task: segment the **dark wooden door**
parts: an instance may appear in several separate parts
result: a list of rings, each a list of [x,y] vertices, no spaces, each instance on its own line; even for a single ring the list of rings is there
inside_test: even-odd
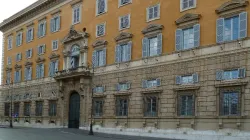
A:
[[[73,93],[70,97],[69,112],[69,123],[68,127],[71,128],[77,128],[77,129],[79,128],[80,116],[80,97],[78,93]]]

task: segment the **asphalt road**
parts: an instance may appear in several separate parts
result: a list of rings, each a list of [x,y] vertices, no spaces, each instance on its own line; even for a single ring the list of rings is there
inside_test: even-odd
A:
[[[14,129],[6,128],[0,128],[0,140],[168,140],[166,139],[149,138],[135,137],[126,136],[116,135],[100,134],[95,133],[95,135],[94,136],[90,136],[89,137],[88,132],[76,129],[44,129],[24,128],[12,128]]]

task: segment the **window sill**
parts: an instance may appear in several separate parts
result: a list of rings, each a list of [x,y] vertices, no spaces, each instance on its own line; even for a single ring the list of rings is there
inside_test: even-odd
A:
[[[153,94],[158,93],[158,94],[163,92],[163,90],[161,89],[158,88],[160,87],[151,87],[153,88],[142,89],[141,92],[143,94]]]
[[[128,96],[132,94],[132,92],[128,91],[116,91],[118,92],[113,94],[116,96]]]
[[[59,30],[55,31],[51,31],[51,34],[53,34],[61,31]]]
[[[182,119],[195,119],[197,117],[195,116],[178,116],[175,118]]]
[[[174,91],[178,91],[189,90],[197,90],[201,87],[200,86],[199,84],[188,84],[184,85],[175,85],[174,90]]]
[[[148,117],[150,116],[145,116],[142,118],[147,119],[158,119],[160,118],[156,116]]]
[[[96,17],[100,16],[108,12],[106,11],[102,13],[96,13]]]
[[[247,79],[234,79],[236,80],[224,81],[216,81],[215,83],[215,87],[220,88],[221,87],[236,86],[241,86],[249,84],[248,83]]]
[[[103,116],[93,116],[94,119],[103,119]]]
[[[27,41],[27,43],[29,43],[33,42],[34,38],[33,40]]]
[[[58,47],[57,49],[52,49],[52,51],[58,51]]]
[[[218,118],[223,119],[239,119],[244,117],[245,116],[236,115],[234,116],[218,116]]]
[[[94,93],[93,96],[93,98],[104,98],[108,95],[104,95],[104,93]]]
[[[131,28],[129,27],[131,26],[124,28],[120,28],[119,26],[119,31],[123,31]]]
[[[96,34],[96,38],[99,38],[105,36],[105,34],[99,36],[97,35]]]
[[[123,4],[119,4],[119,7],[117,8],[123,7],[127,5],[132,4],[132,2],[128,2],[130,3]]]
[[[149,20],[148,18],[147,23],[148,23],[152,21],[159,20],[160,20],[160,17],[157,17]]]
[[[191,7],[189,7],[184,9],[182,8],[181,8],[180,12],[184,12],[189,10],[194,9],[197,7],[195,6]]]
[[[199,48],[199,46],[197,47],[195,47],[187,49],[177,50],[172,53],[177,53],[184,52],[193,51]]]
[[[130,117],[126,116],[117,116],[114,118],[119,119],[126,119]]]
[[[45,37],[45,35],[41,36],[37,38],[41,39]]]

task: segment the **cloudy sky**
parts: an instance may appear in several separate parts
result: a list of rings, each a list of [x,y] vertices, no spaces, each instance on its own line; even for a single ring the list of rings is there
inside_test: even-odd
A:
[[[0,22],[1,22],[5,19],[9,17],[23,9],[36,1],[38,0],[0,0]],[[0,53],[0,62],[2,62],[2,33],[0,33],[0,46],[1,44]],[[2,63],[0,66],[0,70],[2,70],[2,67],[1,69]],[[0,75],[0,81],[2,77]]]

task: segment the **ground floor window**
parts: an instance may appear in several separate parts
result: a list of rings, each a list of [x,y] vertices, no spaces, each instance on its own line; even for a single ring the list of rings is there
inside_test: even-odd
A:
[[[24,105],[24,116],[30,116],[30,102],[25,102]]]
[[[37,101],[36,104],[36,116],[42,116],[43,112],[43,102],[41,101]]]
[[[57,112],[57,102],[55,101],[49,101],[49,116],[56,116]]]
[[[157,112],[158,108],[157,110],[158,104],[157,106],[158,102],[158,97],[153,95],[148,95],[144,97],[144,116],[149,117],[155,117],[157,116]]]
[[[19,117],[19,115],[20,103],[14,103],[14,115],[15,119],[17,117]]]
[[[128,97],[117,97],[116,102],[116,115],[119,116],[127,116],[128,114]]]
[[[220,94],[220,115],[223,116],[231,116],[240,115],[240,91],[238,90],[230,90],[232,91],[228,90],[229,91],[224,90],[224,91],[222,90]]]
[[[178,96],[178,115],[181,116],[194,116],[195,114],[195,99],[194,94],[190,93],[180,93]]]
[[[5,107],[4,114],[6,116],[10,116],[10,103],[5,103]]]
[[[94,102],[94,110],[93,108],[94,112],[94,116],[97,117],[101,117],[103,114],[103,109],[104,103],[103,99],[95,99]]]

